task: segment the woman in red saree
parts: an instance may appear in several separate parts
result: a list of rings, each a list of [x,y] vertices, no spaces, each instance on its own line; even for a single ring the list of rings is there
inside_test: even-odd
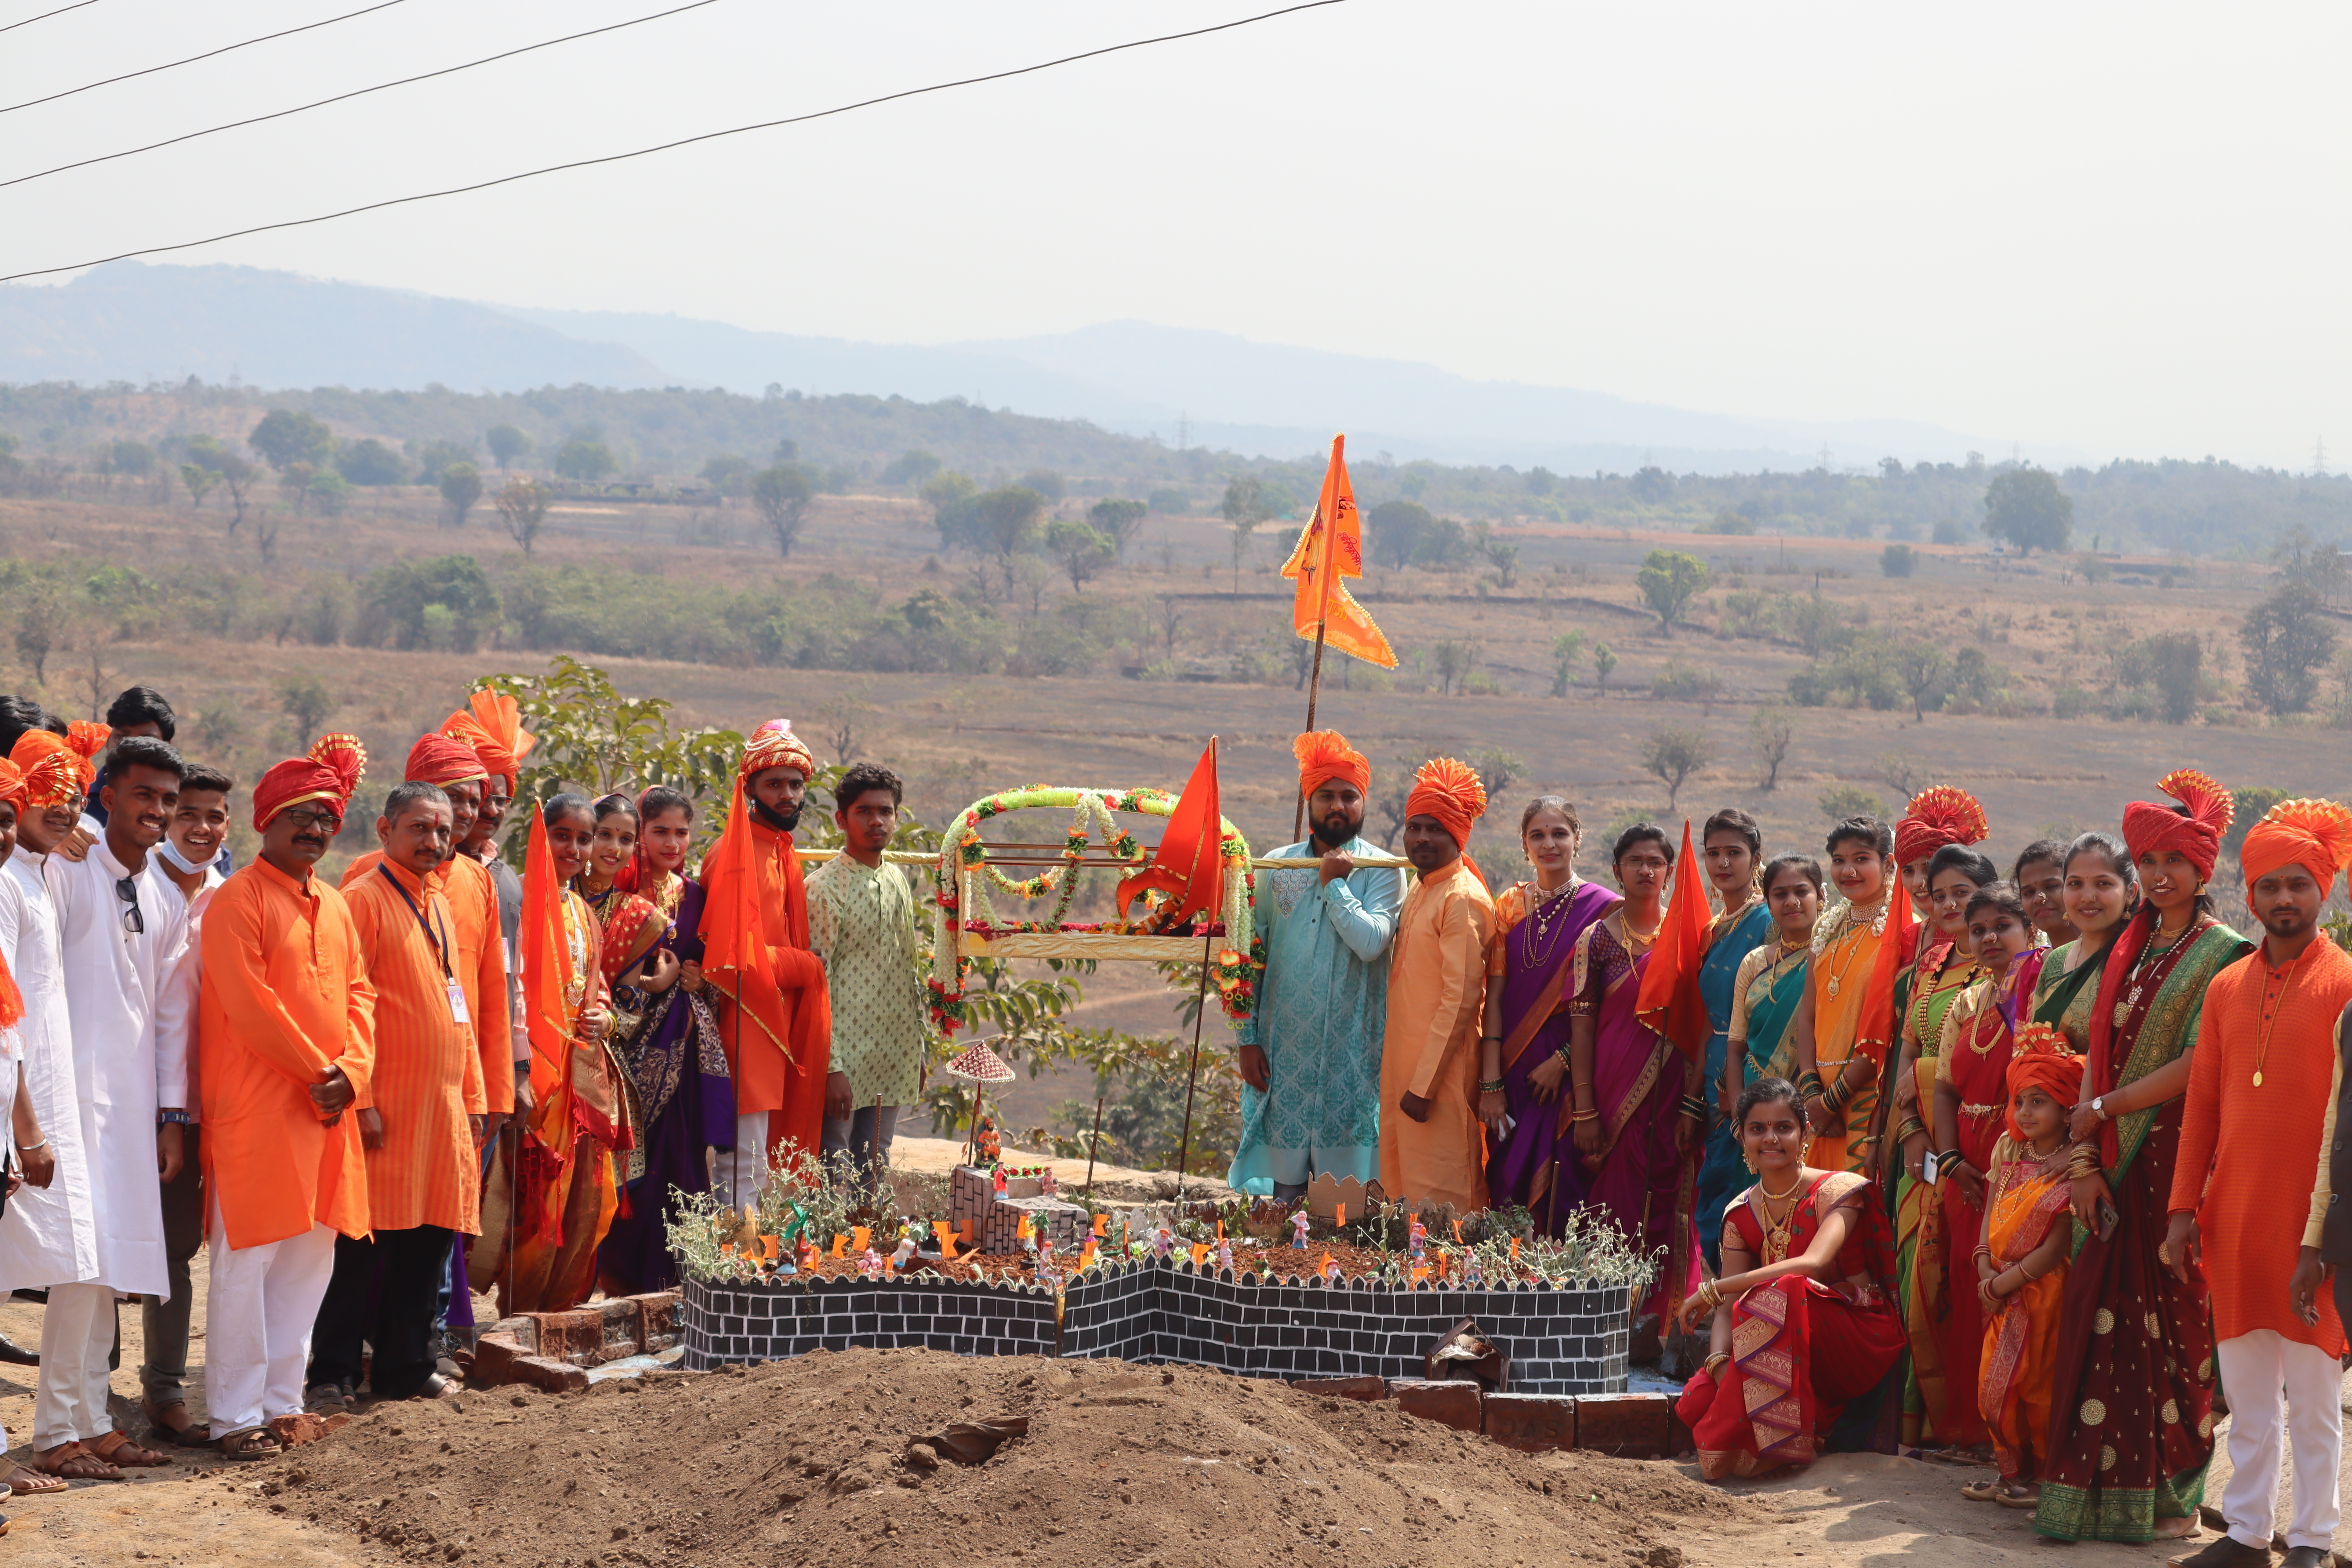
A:
[[[1664,922],[1664,895],[1676,856],[1661,827],[1640,823],[1620,835],[1612,858],[1624,900],[1579,934],[1572,952],[1569,988],[1573,1097],[1559,1111],[1591,1175],[1583,1206],[1605,1214],[1636,1248],[1660,1264],[1656,1285],[1636,1316],[1657,1315],[1659,1331],[1698,1283],[1701,1271],[1696,1224],[1696,1175],[1705,1106],[1695,1098],[1703,1061],[1686,1061],[1672,1042],[1643,1023],[1635,1014],[1642,977]]]
[[[1685,1329],[1712,1318],[1710,1354],[1683,1393],[1675,1413],[1693,1434],[1704,1478],[1752,1477],[1811,1462],[1844,1405],[1874,1391],[1905,1345],[1902,1323],[1889,1294],[1895,1266],[1886,1219],[1865,1173],[1813,1169],[1804,1164],[1805,1128],[1793,1084],[1769,1078],[1748,1086],[1737,1104],[1742,1150],[1759,1178],[1725,1214],[1721,1237],[1722,1276],[1703,1284],[1682,1309]]]

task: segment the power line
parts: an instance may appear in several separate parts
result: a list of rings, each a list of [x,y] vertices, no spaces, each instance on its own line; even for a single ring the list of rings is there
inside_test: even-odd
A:
[[[358,97],[450,74],[565,43],[657,20],[712,4],[717,0],[693,0],[688,4],[655,14],[515,48],[469,62],[350,91],[307,104],[194,132],[138,147],[75,162],[0,182],[1,189],[57,174],[149,152],[215,133],[278,119]]]
[[[80,8],[97,3],[97,0],[76,0],[74,3],[13,23],[0,26],[0,33],[13,30],[66,12]]]
[[[381,209],[475,192],[559,172],[617,163],[710,141],[832,117],[901,100],[1026,75],[1111,54],[1223,32],[1308,10],[1341,4],[1346,0],[1303,0],[1298,4],[1224,23],[1113,45],[1024,67],[894,92],[830,109],[700,134],[625,153],[568,162],[458,186],[380,201],[304,218],[264,224],[194,240],[140,248],[90,260],[0,275],[0,283],[101,266],[115,261],[201,247],[256,234],[323,223]]]
[[[185,58],[102,79],[20,103],[0,107],[0,114],[56,100],[108,85],[153,74],[261,43],[326,26],[398,4],[404,0],[378,0],[378,3],[347,14],[232,44]]]

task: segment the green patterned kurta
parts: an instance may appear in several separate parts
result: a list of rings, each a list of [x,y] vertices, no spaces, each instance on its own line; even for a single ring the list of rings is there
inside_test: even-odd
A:
[[[856,1106],[908,1106],[918,1100],[927,1012],[919,973],[913,893],[901,868],[889,864],[870,868],[845,854],[820,867],[806,879],[812,948],[825,966],[832,1019],[831,1069],[848,1075]]]

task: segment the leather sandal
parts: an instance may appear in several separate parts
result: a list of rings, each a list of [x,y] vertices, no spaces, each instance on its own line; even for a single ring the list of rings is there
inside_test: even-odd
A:
[[[162,1405],[142,1402],[142,1413],[150,1424],[150,1436],[168,1446],[198,1448],[211,1447],[210,1439],[204,1425],[194,1420],[184,1402],[175,1400]],[[174,1426],[168,1418],[175,1411],[185,1424]]]
[[[13,1495],[21,1496],[52,1494],[70,1489],[65,1480],[33,1470],[20,1464],[9,1462],[5,1474],[0,1474],[0,1485],[5,1485]]]
[[[92,1449],[100,1458],[110,1464],[124,1468],[146,1468],[169,1467],[173,1462],[169,1455],[140,1445],[126,1433],[114,1429],[92,1445]]]
[[[282,1454],[284,1446],[274,1431],[265,1424],[232,1429],[215,1440],[215,1446],[224,1458],[236,1462],[259,1461],[276,1458]]]
[[[32,1468],[46,1475],[64,1480],[120,1480],[123,1479],[121,1470],[97,1455],[79,1441],[69,1441],[46,1452],[35,1452],[32,1457]]]

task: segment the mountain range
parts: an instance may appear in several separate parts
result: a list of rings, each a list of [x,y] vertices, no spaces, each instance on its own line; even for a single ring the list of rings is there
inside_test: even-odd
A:
[[[1319,449],[1333,429],[1348,429],[1352,449],[1409,459],[1622,472],[1651,462],[1682,472],[1810,468],[1827,448],[1834,466],[1862,466],[1883,457],[1956,462],[1986,442],[1925,424],[1891,420],[1830,423],[1750,419],[1628,401],[1598,392],[1464,378],[1425,364],[1265,343],[1218,332],[1118,321],[1049,335],[936,345],[890,344],[769,332],[670,315],[571,311],[474,302],[249,268],[152,266],[130,261],[96,268],[58,287],[0,287],[0,382],[231,381],[259,386],[516,391],[546,385],[785,387],[811,394],[862,393],[929,403],[952,398],[1246,455],[1293,458]]]

